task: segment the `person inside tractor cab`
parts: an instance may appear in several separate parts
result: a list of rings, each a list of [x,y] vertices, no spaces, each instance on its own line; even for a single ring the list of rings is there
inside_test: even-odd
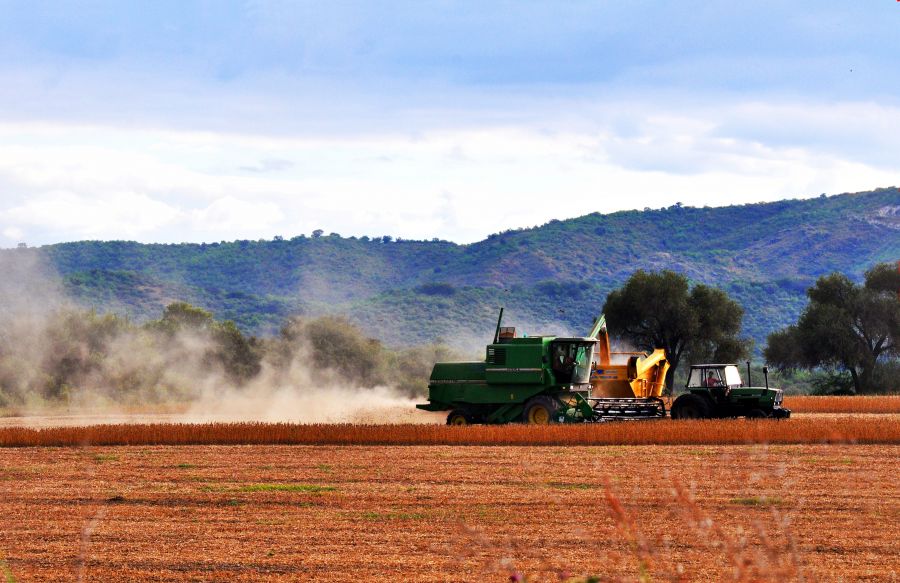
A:
[[[713,371],[710,371],[704,383],[706,388],[713,388],[722,387],[723,385],[722,381],[718,378]]]

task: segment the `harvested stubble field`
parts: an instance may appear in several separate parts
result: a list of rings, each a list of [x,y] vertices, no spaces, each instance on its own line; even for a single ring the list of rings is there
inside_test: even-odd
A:
[[[874,417],[836,417],[832,419],[750,420],[657,421],[539,426],[520,425],[451,427],[440,425],[385,425],[249,423],[164,424],[127,424],[44,428],[0,427],[0,446],[11,447],[38,446],[117,445],[243,445],[253,444],[330,445],[680,445],[768,443],[772,444],[837,443],[900,444],[900,415],[885,415]]]
[[[784,400],[784,406],[796,413],[860,413],[883,414],[900,414],[900,395],[890,395],[888,396],[787,396]]]
[[[560,575],[600,575],[605,580],[817,581],[898,580],[900,568],[895,536],[900,513],[900,489],[895,475],[900,446],[846,445],[743,446],[465,447],[441,446],[241,446],[9,448],[0,450],[0,570],[19,581],[124,580],[508,581],[511,574],[523,571],[531,580],[560,581]]]

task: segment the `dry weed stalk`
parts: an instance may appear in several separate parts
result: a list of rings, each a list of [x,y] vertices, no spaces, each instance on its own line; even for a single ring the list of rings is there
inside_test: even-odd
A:
[[[520,540],[512,536],[491,539],[481,530],[460,522],[459,531],[464,540],[462,552],[456,555],[461,570],[464,558],[473,559],[483,554],[485,558],[478,563],[483,574],[489,574],[493,576],[500,573],[511,583],[535,583],[539,581],[549,581],[571,583],[594,580],[574,577],[566,570],[552,564],[547,546],[543,540],[534,545],[526,545]],[[539,567],[526,574],[520,565],[521,560],[516,558],[533,552],[536,547],[542,551]]]
[[[678,480],[673,480],[674,502],[680,516],[693,539],[724,556],[730,568],[730,579],[739,583],[753,583],[795,581],[804,582],[797,544],[790,532],[788,518],[772,508],[776,527],[783,537],[783,541],[776,540],[758,520],[752,522],[754,537],[734,536],[724,529],[701,508],[692,495]],[[527,549],[523,549],[521,543],[511,538],[498,541],[492,540],[482,531],[460,523],[460,532],[466,540],[463,555],[470,558],[482,553],[488,557],[480,566],[487,573],[505,573],[511,583],[525,583],[543,580],[553,580],[568,583],[592,583],[615,580],[608,574],[575,576],[552,566],[545,560],[542,567],[528,574],[517,568],[515,557],[521,557]],[[611,518],[637,564],[636,579],[642,583],[648,583],[654,579],[681,583],[690,580],[681,565],[677,565],[662,551],[663,545],[649,540],[641,530],[609,479],[605,479],[604,496]]]
[[[608,506],[610,514],[619,532],[627,542],[631,553],[638,562],[638,580],[642,583],[649,583],[652,579],[652,572],[658,572],[663,579],[675,582],[687,581],[684,575],[671,567],[664,559],[660,558],[658,550],[659,545],[652,544],[641,531],[635,521],[622,502],[610,480],[607,477],[604,481],[604,496]]]
[[[803,581],[800,558],[795,540],[790,534],[786,518],[781,518],[776,510],[771,510],[786,539],[786,545],[780,544],[772,538],[759,521],[752,523],[757,536],[754,540],[760,544],[761,548],[754,545],[745,537],[736,538],[726,531],[699,506],[691,493],[676,478],[673,482],[673,494],[682,518],[698,541],[708,541],[709,546],[720,550],[732,567],[732,580],[744,583],[759,582]]]
[[[89,549],[92,536],[96,528],[106,515],[107,509],[105,505],[100,507],[91,519],[83,525],[81,536],[81,541],[78,559],[78,569],[77,578],[80,583],[85,581],[86,565],[89,554]]]

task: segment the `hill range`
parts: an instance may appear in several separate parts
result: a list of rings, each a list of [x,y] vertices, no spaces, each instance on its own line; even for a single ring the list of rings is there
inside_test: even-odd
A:
[[[86,306],[123,313],[138,319],[157,317],[167,303],[181,299],[211,310],[217,318],[234,320],[245,332],[271,334],[290,315],[345,314],[372,336],[396,347],[438,340],[460,347],[479,347],[492,333],[498,307],[507,307],[507,322],[529,333],[585,334],[609,292],[623,283],[633,271],[669,269],[684,273],[693,281],[715,285],[727,291],[746,308],[744,332],[761,348],[768,333],[794,321],[806,302],[805,291],[819,275],[838,270],[858,280],[873,263],[900,260],[900,189],[888,188],[869,192],[717,208],[676,206],[655,210],[596,213],[569,220],[555,220],[538,227],[502,232],[467,246],[439,240],[417,241],[377,237],[343,237],[338,234],[199,244],[145,244],[121,241],[84,241],[45,246],[37,249],[60,272],[67,295]]]

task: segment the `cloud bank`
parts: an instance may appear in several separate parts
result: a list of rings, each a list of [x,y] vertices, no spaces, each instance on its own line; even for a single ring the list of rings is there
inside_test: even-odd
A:
[[[8,5],[0,35],[0,247],[91,238],[170,242],[292,236],[319,228],[348,235],[383,235],[475,242],[490,233],[593,212],[683,204],[720,205],[870,189],[900,183],[892,156],[900,142],[900,76],[891,58],[897,54],[900,5],[829,2],[736,4],[732,2],[634,3],[421,5],[352,2],[329,5],[257,1],[218,4],[215,8],[166,2]]]

